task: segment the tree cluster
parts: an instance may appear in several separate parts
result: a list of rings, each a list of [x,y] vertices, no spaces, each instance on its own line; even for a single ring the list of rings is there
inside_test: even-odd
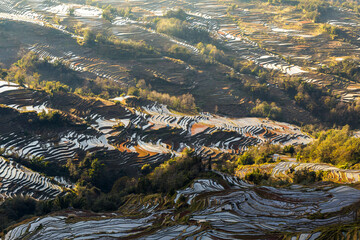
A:
[[[177,18],[171,17],[173,18],[159,18],[154,20],[156,30],[161,33],[163,33],[169,35],[186,40],[187,41],[194,44],[201,42],[208,43],[212,42],[209,31],[207,29],[200,27],[195,27],[190,25],[187,21],[183,21]]]
[[[360,82],[360,71],[359,62],[354,60],[345,60],[343,61],[334,61],[327,65],[323,66],[318,69],[318,71],[323,73],[335,75],[344,78],[355,81],[356,82]]]
[[[313,143],[308,145],[299,151],[297,155],[298,160],[301,161],[317,162],[333,164],[339,167],[346,168],[358,168],[360,161],[360,139],[356,137],[355,138],[347,125],[341,129],[333,129],[325,131],[318,133],[316,139]]]

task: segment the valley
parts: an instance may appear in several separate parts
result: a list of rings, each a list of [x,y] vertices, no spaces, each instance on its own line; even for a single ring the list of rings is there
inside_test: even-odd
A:
[[[145,1],[51,0],[0,0],[0,220],[1,237],[6,240],[25,239],[284,239],[299,240],[328,239],[357,239],[360,207],[360,141],[358,132],[360,127],[359,1],[286,0],[253,1],[237,0],[149,0]]]

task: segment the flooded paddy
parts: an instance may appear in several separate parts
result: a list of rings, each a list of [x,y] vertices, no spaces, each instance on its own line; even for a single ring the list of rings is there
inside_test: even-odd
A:
[[[252,62],[261,68],[299,77],[304,81],[322,86],[331,86],[333,80],[330,76],[317,74],[317,68],[333,59],[341,62],[346,55],[357,56],[359,47],[356,41],[346,43],[337,39],[332,40],[313,23],[304,21],[293,12],[284,12],[283,18],[277,20],[274,8],[258,12],[243,3],[231,13],[236,16],[236,22],[227,15],[228,5],[218,1],[105,1],[121,7],[133,7],[135,18],[117,17],[110,23],[101,18],[102,10],[97,7],[79,4],[67,4],[57,1],[24,1],[20,2],[0,0],[1,31],[9,33],[1,46],[10,46],[6,53],[0,53],[2,60],[8,52],[21,50],[34,52],[42,59],[48,59],[52,62],[59,60],[83,76],[112,80],[120,86],[128,86],[134,83],[134,78],[147,80],[154,90],[179,95],[189,92],[202,101],[205,111],[212,111],[219,106],[226,106],[229,110],[213,114],[204,111],[194,115],[177,113],[158,103],[148,103],[131,107],[127,106],[128,97],[119,97],[108,101],[82,98],[71,94],[51,96],[0,80],[0,104],[6,105],[0,127],[0,146],[6,150],[3,154],[22,158],[43,157],[46,161],[63,162],[90,153],[99,153],[108,156],[104,161],[123,171],[138,170],[145,164],[157,166],[165,161],[177,156],[186,148],[194,149],[196,154],[204,159],[218,159],[228,153],[235,157],[252,146],[267,143],[286,145],[298,145],[307,144],[313,140],[293,124],[252,117],[242,117],[243,92],[237,90],[242,83],[224,79],[233,69],[229,66],[217,63],[209,66],[195,63],[201,59],[199,48],[187,41],[159,33],[147,26],[146,17],[162,16],[168,10],[180,7],[186,9],[188,14],[187,20],[192,27],[205,27],[227,56],[238,61]],[[69,214],[60,213],[35,219],[15,227],[6,234],[5,239],[62,239],[66,238],[87,239],[131,238],[150,239],[182,238],[187,239],[242,239],[275,237],[284,232],[297,232],[306,234],[302,238],[311,237],[309,231],[319,227],[353,220],[353,212],[342,210],[357,203],[360,197],[359,191],[348,186],[313,187],[293,186],[286,188],[255,186],[236,178],[220,174],[224,181],[209,179],[197,179],[182,189],[177,189],[172,201],[192,205],[206,203],[202,208],[188,214],[189,224],[179,224],[174,221],[165,227],[157,227],[149,231],[156,220],[174,213],[159,210],[156,206],[144,212],[145,218],[131,218],[105,214],[94,219],[79,219],[84,213],[73,211]],[[19,195],[30,196],[40,200],[53,198],[62,194],[63,187],[72,184],[58,177],[56,182],[13,163],[2,160],[0,164],[0,193],[3,198]],[[94,30],[106,30],[121,40],[143,41],[158,52],[154,56],[115,60],[102,56],[92,48],[78,45],[77,39],[81,39],[68,27],[77,22]],[[359,182],[360,172],[338,169],[327,165],[284,162],[271,167],[273,176],[284,175],[291,169],[299,170],[306,169],[328,171],[335,182]],[[55,109],[76,122],[66,127],[33,127],[28,120],[33,119],[41,112],[49,113]],[[175,44],[185,47],[194,59],[195,64],[169,57],[165,52]],[[344,102],[355,101],[359,96],[358,84],[351,82],[338,89]],[[357,19],[348,21],[340,15],[335,19],[328,19],[327,24],[355,31],[360,26]],[[242,77],[255,82],[255,76],[243,73]],[[320,214],[330,214],[328,218],[315,218]],[[303,113],[300,108],[293,108],[293,112]],[[60,20],[57,25],[53,21],[57,16]],[[291,101],[282,97],[282,102]]]
[[[360,196],[360,191],[349,187],[342,187],[321,188],[317,189],[295,186],[288,188],[258,187],[246,183],[226,175],[221,175],[226,182],[232,184],[231,189],[225,190],[223,186],[215,181],[204,179],[195,180],[193,187],[177,192],[185,195],[194,205],[198,201],[206,200],[209,204],[203,209],[189,214],[191,225],[175,225],[161,228],[149,233],[145,229],[152,226],[154,220],[161,215],[171,214],[171,211],[160,211],[155,208],[151,214],[143,218],[127,218],[116,216],[109,217],[104,215],[102,220],[98,215],[97,220],[84,220],[84,216],[90,217],[90,215],[82,212],[72,212],[39,218],[18,226],[6,233],[5,239],[18,239],[26,236],[30,239],[44,239],[50,235],[54,240],[69,236],[79,239],[100,239],[122,237],[142,236],[139,239],[158,239],[179,238],[190,239],[197,238],[216,239],[220,238],[231,239],[247,239],[252,238],[265,239],[271,237],[276,237],[277,232],[308,232],[320,226],[324,226],[338,222],[340,216],[343,222],[349,221],[353,217],[352,213],[341,213],[341,209],[357,202]],[[309,219],[310,215],[316,213],[334,213],[338,216],[324,219]]]
[[[50,181],[50,179],[30,170],[19,164],[14,162],[5,160],[4,158],[0,157],[0,201],[17,196],[26,196],[34,198],[38,200],[44,200],[55,197],[62,193],[63,189],[59,185],[54,183]]]
[[[331,181],[335,182],[344,183],[356,183],[360,182],[360,170],[342,169],[332,166],[328,164],[320,163],[300,163],[293,161],[276,163],[274,164],[266,164],[262,166],[255,167],[270,174],[275,178],[279,178],[288,176],[293,171],[299,171],[303,170],[314,171],[319,171],[324,173],[324,178]],[[251,166],[249,169],[245,168],[237,171],[236,175],[241,178],[244,178],[247,173],[253,168]]]
[[[90,123],[90,128],[82,127],[75,130],[67,130],[59,133],[55,141],[46,142],[35,136],[23,139],[21,144],[14,140],[21,132],[3,132],[1,136],[4,147],[18,153],[22,156],[49,156],[53,159],[62,159],[73,156],[78,151],[90,151],[98,149],[104,149],[108,151],[118,150],[137,153],[136,149],[153,154],[168,155],[174,156],[181,152],[185,146],[193,148],[205,157],[209,157],[217,151],[239,153],[248,147],[270,141],[275,144],[306,144],[311,141],[310,137],[302,133],[299,128],[293,125],[259,118],[230,118],[204,113],[195,116],[172,113],[165,105],[155,104],[142,107],[144,112],[134,111],[134,109],[112,105],[114,112],[118,111],[118,115],[109,116],[99,108],[89,109],[86,115],[78,115]],[[34,91],[23,89],[14,92],[10,92],[3,96],[0,95],[0,103],[22,112],[33,111],[38,112],[47,112],[55,110],[67,111],[61,103],[53,102],[49,98]],[[206,154],[203,147],[214,149]],[[120,124],[124,125],[120,128],[113,128]],[[84,103],[79,102],[78,104],[84,107]]]

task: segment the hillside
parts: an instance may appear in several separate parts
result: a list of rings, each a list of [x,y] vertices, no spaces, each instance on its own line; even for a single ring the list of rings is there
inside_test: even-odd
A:
[[[360,78],[359,58],[360,6],[357,1],[291,0],[248,1],[244,0],[123,1],[75,0],[0,0],[0,229],[2,239],[289,239],[357,239],[359,229],[360,195],[359,187],[360,175]]]

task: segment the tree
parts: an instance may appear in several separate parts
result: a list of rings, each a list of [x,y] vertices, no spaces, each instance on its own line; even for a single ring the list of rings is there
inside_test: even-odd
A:
[[[69,8],[68,16],[69,15],[70,16],[74,16],[75,10],[72,6],[71,8]]]
[[[263,102],[257,103],[257,105],[251,110],[251,114],[257,116],[269,118],[269,117],[274,119],[279,117],[281,113],[281,108],[276,105],[276,103],[272,102],[273,103],[269,104],[265,101]]]
[[[250,155],[249,152],[246,152],[240,156],[237,161],[238,166],[239,164],[244,165],[251,165],[255,163],[253,158],[254,157]]]
[[[290,153],[292,156],[295,152],[295,149],[293,145],[286,145],[283,150],[284,153]]]
[[[114,8],[110,5],[108,6],[103,10],[102,17],[103,18],[108,21],[111,22],[114,20],[117,13],[117,12],[116,8]]]
[[[25,82],[25,74],[20,70],[16,72],[14,78],[15,81],[21,86],[23,86]]]
[[[150,164],[144,164],[141,168],[141,173],[144,175],[146,175],[150,173],[152,168],[151,168]]]
[[[96,35],[95,34],[92,30],[88,29],[85,29],[83,35],[83,40],[84,44],[88,45],[92,45],[95,44]]]
[[[346,126],[341,129],[332,129],[327,131],[323,131],[317,134],[317,137],[314,143],[307,146],[302,149],[298,156],[299,160],[303,160],[328,163],[340,166],[338,167],[348,168],[352,167],[359,163],[360,163],[360,139],[353,136],[349,129],[349,126]]]

